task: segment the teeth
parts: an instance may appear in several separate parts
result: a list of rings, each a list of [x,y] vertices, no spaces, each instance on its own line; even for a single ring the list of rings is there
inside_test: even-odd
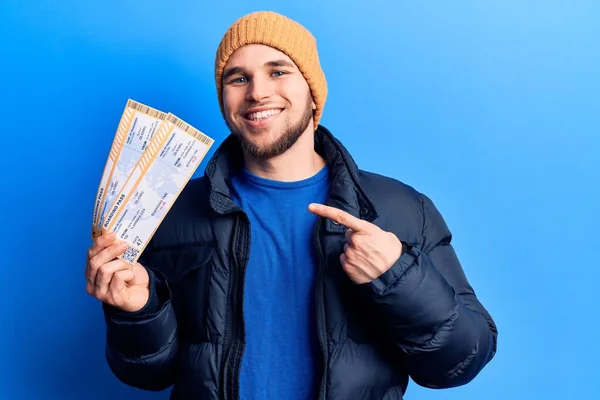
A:
[[[257,121],[276,115],[280,113],[282,111],[279,109],[270,109],[272,110],[267,110],[259,112],[251,113],[248,115],[248,119],[255,121]]]

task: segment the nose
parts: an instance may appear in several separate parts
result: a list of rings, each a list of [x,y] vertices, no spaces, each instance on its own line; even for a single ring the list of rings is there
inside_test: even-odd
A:
[[[255,102],[259,102],[270,97],[271,97],[273,89],[271,84],[269,80],[262,78],[264,77],[255,76],[249,83],[246,97],[247,101]]]

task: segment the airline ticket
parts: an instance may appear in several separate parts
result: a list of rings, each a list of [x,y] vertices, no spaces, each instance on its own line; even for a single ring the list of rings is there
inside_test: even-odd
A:
[[[165,119],[168,114],[130,99],[129,99],[123,112],[105,166],[98,189],[94,205],[92,227],[92,238],[96,238],[100,233],[102,224],[108,208],[122,188],[131,172],[155,134],[159,126]]]
[[[103,220],[101,229],[102,233],[111,231],[117,233],[117,240],[126,241],[130,246],[120,258],[132,264],[136,262],[163,219],[215,141],[170,112],[164,120],[132,170],[127,180],[116,195]]]

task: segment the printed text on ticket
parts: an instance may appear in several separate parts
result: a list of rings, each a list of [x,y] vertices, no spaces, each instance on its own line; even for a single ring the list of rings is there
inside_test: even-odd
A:
[[[133,169],[129,177],[115,198],[102,223],[102,232],[116,232],[118,240],[128,241],[130,248],[120,257],[130,263],[136,262],[163,219],[215,141],[172,114],[168,114],[145,151]]]
[[[92,238],[96,238],[99,234],[108,208],[113,202],[116,196],[121,190],[131,172],[155,134],[161,124],[168,114],[129,99],[124,110],[106,162],[94,204],[92,223]]]

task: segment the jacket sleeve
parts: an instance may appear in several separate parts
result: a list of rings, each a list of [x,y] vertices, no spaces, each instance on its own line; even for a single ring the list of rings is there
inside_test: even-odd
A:
[[[105,351],[108,364],[114,375],[125,384],[145,390],[158,391],[163,390],[171,386],[174,380],[174,367],[178,347],[177,332],[177,324],[171,302],[170,292],[165,279],[156,271],[151,268],[146,267],[150,280],[150,298],[145,307],[134,313],[123,312],[104,303],[103,307],[107,332],[107,338]],[[144,261],[140,258],[140,263],[145,266]]]
[[[372,304],[375,312],[382,324],[387,338],[398,348],[406,359],[410,376],[419,385],[430,388],[448,388],[463,385],[471,381],[496,354],[497,328],[490,315],[477,298],[465,275],[451,243],[451,235],[441,215],[428,197],[421,195],[423,218],[423,242],[421,246],[411,247],[404,243],[405,248],[399,260],[383,275],[371,282],[360,285]]]

